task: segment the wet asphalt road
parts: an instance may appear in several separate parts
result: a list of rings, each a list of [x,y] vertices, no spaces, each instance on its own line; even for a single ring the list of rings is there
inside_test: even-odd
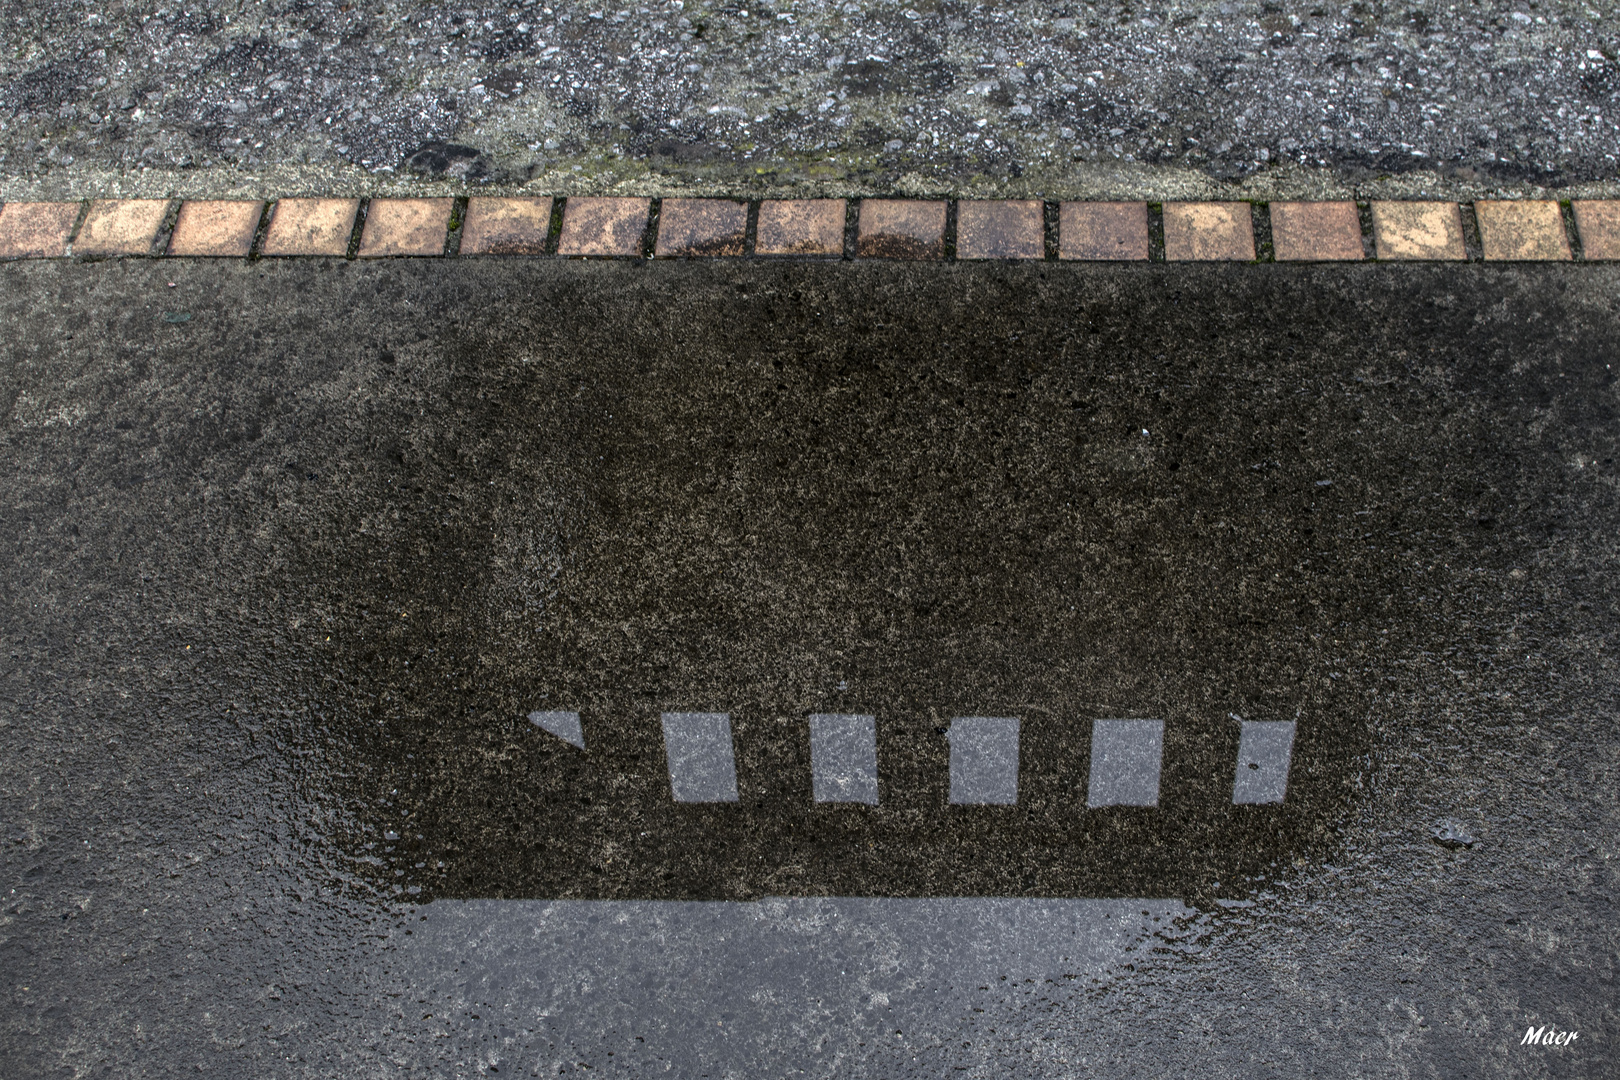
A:
[[[0,1074],[8,1076],[777,1075],[920,1076],[1600,1076],[1611,1064],[1616,1016],[1615,363],[1620,274],[1606,267],[896,265],[503,261],[207,263],[171,260],[0,266],[3,600]],[[1163,720],[1158,805],[1093,807],[1095,719]],[[737,801],[674,802],[661,714],[728,714]],[[953,805],[950,726],[973,716],[1019,718],[1015,803]],[[876,804],[814,801],[808,715],[875,716]],[[1241,720],[1296,724],[1284,802],[1234,806]],[[532,711],[577,711],[582,749],[529,723]],[[1580,1033],[1563,1047],[1520,1046],[1527,1024]]]

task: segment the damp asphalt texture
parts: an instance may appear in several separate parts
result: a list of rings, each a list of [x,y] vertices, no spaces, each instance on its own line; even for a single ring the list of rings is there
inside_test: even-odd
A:
[[[963,0],[655,0],[617,5],[554,0],[390,0],[184,5],[165,0],[16,0],[0,11],[0,193],[7,198],[448,193],[810,195],[888,194],[1068,198],[1466,198],[1555,192],[1564,198],[1620,194],[1620,8],[1593,0],[1354,0],[1210,0],[974,3]]]
[[[0,1045],[4,1076],[668,1075],[673,1076],[1597,1076],[1612,1063],[1616,1022],[1616,358],[1620,273],[1606,266],[1286,266],[456,260],[208,262],[169,259],[0,265],[3,605],[0,692]],[[1091,722],[1116,716],[1164,721],[1159,806],[1086,808]],[[957,716],[1019,716],[1022,759],[1016,805],[950,806],[947,727]],[[730,713],[739,801],[675,804],[659,724],[667,711]],[[876,716],[878,804],[813,802],[807,716]],[[1239,720],[1297,722],[1285,803],[1232,805]],[[535,710],[579,711],[583,750],[529,723]],[[1527,1025],[1580,1033],[1564,1047],[1520,1046]]]

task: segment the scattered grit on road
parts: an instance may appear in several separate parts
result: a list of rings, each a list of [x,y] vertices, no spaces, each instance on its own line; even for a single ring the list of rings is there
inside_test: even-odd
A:
[[[1620,16],[1613,4],[1519,0],[1391,3],[1191,2],[1187,3],[729,2],[444,4],[328,1],[230,6],[26,0],[7,6],[0,29],[10,47],[0,63],[0,193],[7,197],[462,194],[469,185],[492,193],[807,196],[879,194],[1152,199],[1613,195],[1620,133]]]

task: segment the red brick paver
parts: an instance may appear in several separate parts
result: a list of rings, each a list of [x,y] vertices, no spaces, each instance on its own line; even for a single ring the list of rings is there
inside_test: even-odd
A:
[[[263,247],[263,254],[267,256],[346,256],[359,204],[359,199],[300,199],[281,199],[275,206]]]
[[[730,200],[670,198],[663,200],[660,211],[655,253],[659,257],[702,256],[741,256],[744,252],[746,237],[747,204]]]
[[[566,202],[558,254],[592,256],[640,256],[651,204],[644,198],[595,197],[572,197]]]
[[[19,202],[0,204],[0,258],[151,255],[171,201],[159,199],[98,199],[89,203]],[[1361,261],[1367,257],[1356,203],[1346,200],[1273,202],[1268,206],[1274,255],[1279,262]],[[1568,261],[1573,248],[1559,204],[1551,200],[1480,200],[1473,204],[1484,259],[1491,261]],[[1466,260],[1463,208],[1451,201],[1381,201],[1371,204],[1374,251],[1380,260]],[[944,259],[949,204],[942,200],[871,198],[859,203],[856,248],[859,257]],[[1169,202],[1163,206],[1165,257],[1172,261],[1251,261],[1256,257],[1250,205],[1244,202]],[[1145,202],[1070,202],[1059,206],[1058,258],[1065,260],[1143,260],[1149,258],[1149,215]],[[955,256],[963,260],[1045,258],[1044,204],[1036,200],[965,200],[957,205]],[[748,203],[739,200],[671,198],[663,201],[654,253],[664,257],[743,255],[746,249]],[[844,251],[848,203],[839,199],[786,199],[760,203],[755,255],[840,257]],[[471,197],[459,242],[462,255],[545,253],[555,200],[548,197]],[[581,196],[568,200],[558,247],[560,255],[637,256],[643,253],[651,201],[643,198]],[[454,199],[379,198],[372,202],[357,250],[362,257],[442,255]],[[343,256],[349,250],[360,199],[288,198],[273,204],[263,254]],[[189,200],[180,204],[166,253],[176,256],[249,256],[265,203],[255,200]],[[1584,261],[1620,260],[1620,200],[1575,200],[1572,211]]]
[[[757,225],[755,253],[761,255],[840,256],[843,252],[846,214],[846,205],[843,199],[807,199],[803,200],[767,200],[761,204]]]
[[[1578,233],[1582,247],[1583,260],[1620,260],[1620,200],[1577,200],[1572,203]]]
[[[1248,202],[1182,202],[1163,204],[1165,256],[1168,261],[1252,261],[1255,257],[1251,212]]]
[[[1274,256],[1277,261],[1360,261],[1365,259],[1359,215],[1356,205],[1350,201],[1329,201],[1325,202],[1272,202],[1270,208]]]
[[[82,205],[75,202],[9,202],[0,208],[0,258],[27,258],[60,257],[65,256],[72,229]]]
[[[372,199],[369,205],[357,256],[363,258],[403,256],[438,256],[443,254],[453,202],[450,198]]]
[[[957,254],[960,259],[1042,259],[1045,255],[1043,209],[1042,202],[1034,200],[1013,201],[963,201],[958,203]]]
[[[1142,202],[1064,202],[1059,209],[1059,258],[1066,260],[1117,261],[1141,261],[1151,257],[1147,205]]]
[[[1540,200],[1517,201],[1479,201],[1474,204],[1480,230],[1483,256],[1486,261],[1549,261],[1570,260],[1571,253],[1560,208],[1556,201]]]
[[[245,257],[250,254],[252,243],[263,209],[262,201],[239,201],[203,200],[182,203],[167,253],[173,256],[205,257]]]
[[[945,201],[864,199],[860,204],[857,246],[858,256],[909,259],[943,259],[947,205]]]
[[[1466,260],[1466,255],[1459,206],[1453,202],[1373,202],[1371,208],[1377,257],[1382,260]]]
[[[73,246],[75,255],[149,255],[169,206],[169,200],[143,200],[93,200]]]
[[[539,255],[544,253],[553,207],[553,198],[507,198],[475,197],[469,199],[467,213],[463,224],[460,254],[464,256],[479,255]]]

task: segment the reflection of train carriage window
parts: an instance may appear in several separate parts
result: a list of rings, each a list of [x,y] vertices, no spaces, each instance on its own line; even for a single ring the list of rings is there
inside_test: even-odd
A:
[[[1013,804],[1017,803],[1019,754],[1018,749],[1019,720],[1014,717],[967,717],[953,720],[947,734],[950,744],[950,802],[954,804]]]
[[[1164,721],[1153,719],[1099,719],[1094,722],[1092,732],[1090,777],[1087,800],[1088,807],[1116,806],[1158,806]]]
[[[870,715],[816,714],[810,717],[813,798],[817,802],[851,802],[875,805],[878,801],[878,788],[875,717]]]
[[[528,718],[532,724],[581,749],[585,747],[579,714],[575,712],[561,711],[537,711],[530,713]]]
[[[1296,726],[1293,721],[1263,722],[1243,720],[1232,800],[1234,804],[1281,803],[1284,799]]]
[[[1123,806],[1156,807],[1159,803],[1165,723],[1157,719],[1097,719],[1092,723],[1087,808]],[[1020,720],[1015,717],[958,717],[945,732],[949,745],[949,802],[954,805],[1010,805],[1018,802]],[[738,802],[737,776],[730,717],[727,713],[663,713],[662,726],[671,795],[675,802]],[[811,714],[809,720],[813,801],[820,803],[879,803],[875,715]],[[1295,722],[1260,722],[1236,718],[1242,726],[1231,802],[1238,805],[1282,803],[1285,795],[1295,733]],[[530,712],[532,724],[575,746],[585,746],[578,712]]]
[[[738,791],[730,719],[726,713],[663,713],[662,723],[672,796],[676,802],[738,802]]]
[[[1447,491],[1457,465],[1390,450],[1411,429],[1395,405],[1371,413],[1361,361],[1296,360],[1267,344],[1258,369],[1241,349],[1134,347],[1140,325],[1092,297],[1059,312],[1006,299],[1019,315],[939,339],[920,324],[892,325],[883,298],[849,304],[863,331],[852,337],[809,279],[761,297],[742,281],[720,321],[765,304],[797,328],[691,365],[682,345],[699,331],[683,324],[630,357],[609,334],[582,353],[558,322],[525,323],[522,338],[479,340],[433,409],[388,438],[386,499],[388,545],[353,553],[368,611],[411,612],[332,635],[368,688],[356,784],[381,785],[446,866],[420,883],[430,895],[710,901],[758,896],[1186,896],[1335,848],[1359,798],[1377,723],[1415,669],[1404,661],[1449,642],[1412,575],[1408,492]]]

